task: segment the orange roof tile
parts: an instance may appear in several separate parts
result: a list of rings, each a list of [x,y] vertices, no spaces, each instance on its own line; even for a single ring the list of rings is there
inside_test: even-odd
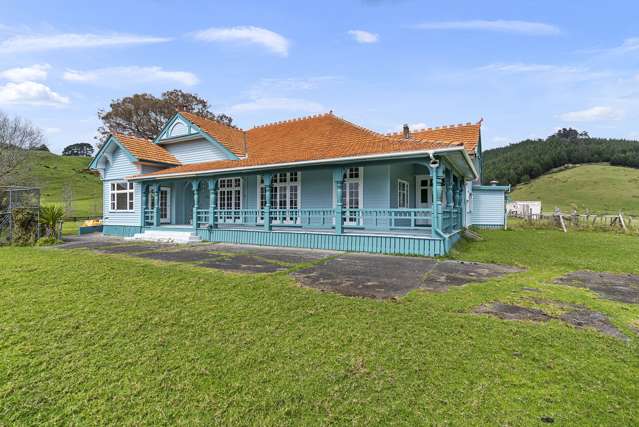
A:
[[[462,143],[467,151],[472,154],[476,152],[480,139],[481,120],[474,124],[470,123],[438,127],[412,131],[410,133],[411,138],[422,140],[451,144],[457,144]],[[402,137],[402,132],[387,134],[392,137]]]
[[[243,130],[227,125],[215,120],[207,119],[192,113],[183,111],[179,113],[223,145],[236,156],[241,157],[245,155],[245,133]]]
[[[173,165],[180,165],[181,163],[170,153],[164,148],[148,140],[119,133],[112,133],[113,136],[136,158],[141,161],[146,161],[163,163]]]
[[[214,170],[319,160],[389,153],[396,153],[423,150],[449,148],[453,144],[385,136],[364,128],[337,117],[331,113],[308,117],[255,127],[246,132],[247,158],[239,160],[225,160],[188,164],[155,172],[144,176],[152,177],[157,175],[190,173]]]

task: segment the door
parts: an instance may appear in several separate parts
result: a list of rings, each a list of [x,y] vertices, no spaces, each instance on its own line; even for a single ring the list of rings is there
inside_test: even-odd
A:
[[[432,180],[430,176],[424,175],[417,175],[416,178],[416,194],[415,198],[416,208],[421,209],[430,209],[432,206]],[[416,225],[430,225],[431,220],[430,215],[421,219],[416,219]]]
[[[171,191],[169,187],[160,187],[159,194],[160,221],[161,224],[167,224],[171,222],[171,208],[170,203],[171,195]],[[155,209],[155,197],[149,197],[149,209]]]

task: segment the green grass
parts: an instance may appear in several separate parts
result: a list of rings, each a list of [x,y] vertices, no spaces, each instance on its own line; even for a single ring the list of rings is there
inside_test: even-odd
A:
[[[67,212],[67,216],[102,216],[102,186],[99,177],[84,171],[89,165],[90,158],[84,157],[73,157],[61,156],[46,152],[35,151],[30,153],[30,170],[25,178],[29,183],[41,188],[41,204],[52,203],[64,204],[64,187],[67,183],[73,192],[72,212]]]
[[[539,425],[541,416],[553,417],[556,425],[632,425],[638,422],[639,339],[627,327],[639,318],[639,307],[600,299],[588,291],[550,284],[555,277],[578,268],[639,273],[639,239],[615,234],[524,230],[485,232],[486,241],[460,245],[453,258],[508,263],[528,267],[527,271],[482,284],[469,285],[440,293],[414,292],[397,301],[379,301],[346,297],[298,287],[287,274],[255,275],[230,274],[187,265],[161,263],[122,256],[39,248],[0,248],[0,424],[254,424],[265,425],[368,424]],[[603,312],[632,339],[627,343],[590,330],[578,330],[554,320],[544,324],[500,320],[470,313],[474,307],[485,302],[522,300],[530,296],[527,285],[542,290],[534,296],[581,304]]]
[[[511,194],[512,200],[541,200],[544,212],[552,212],[556,207],[560,207],[563,212],[570,213],[574,207],[582,214],[587,208],[593,213],[618,213],[620,209],[629,214],[639,214],[639,169],[596,164],[589,164],[576,167],[544,175],[526,184],[518,185]]]

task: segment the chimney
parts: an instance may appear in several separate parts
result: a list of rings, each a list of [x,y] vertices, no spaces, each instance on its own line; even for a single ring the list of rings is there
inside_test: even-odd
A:
[[[403,127],[403,138],[405,139],[409,139],[410,137],[410,131],[409,126],[408,124],[404,124]]]

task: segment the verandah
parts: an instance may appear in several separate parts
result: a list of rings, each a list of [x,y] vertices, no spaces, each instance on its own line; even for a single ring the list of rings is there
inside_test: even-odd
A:
[[[194,203],[189,225],[196,231],[200,229],[247,228],[268,231],[275,229],[297,229],[312,230],[342,234],[355,231],[398,232],[414,235],[430,235],[434,237],[442,237],[462,228],[465,205],[465,184],[463,178],[455,174],[453,170],[435,162],[427,164],[430,175],[431,202],[428,207],[367,208],[357,203],[349,203],[348,170],[354,168],[334,167],[332,175],[335,193],[334,205],[320,208],[300,208],[297,203],[278,204],[278,176],[280,171],[262,172],[259,190],[261,203],[254,209],[243,209],[227,201],[229,181],[237,178],[219,175],[194,178],[189,181]],[[142,203],[143,208],[142,223],[145,227],[157,227],[161,225],[160,214],[161,204],[156,202],[149,204],[149,200],[159,200],[160,189],[163,181],[142,182]],[[208,191],[208,207],[199,205],[201,190]]]

